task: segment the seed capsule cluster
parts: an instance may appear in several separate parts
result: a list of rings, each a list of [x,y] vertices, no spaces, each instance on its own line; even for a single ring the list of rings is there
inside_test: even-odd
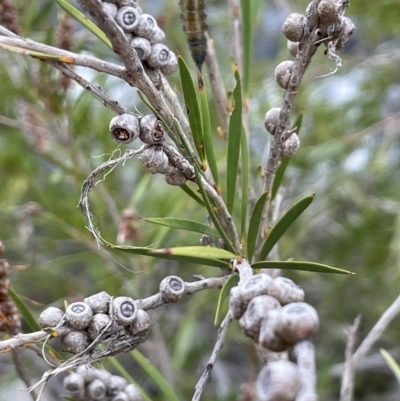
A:
[[[319,319],[317,313],[313,307],[304,302],[304,291],[291,280],[283,277],[272,278],[267,274],[261,273],[253,276],[242,284],[231,289],[230,296],[230,308],[232,315],[236,318],[245,334],[266,349],[276,352],[282,352],[293,346],[297,342],[308,339],[316,332],[319,326]]]
[[[14,302],[10,301],[9,302],[8,291],[9,282],[6,278],[8,274],[9,264],[6,259],[0,259],[0,338],[7,333],[13,335],[17,334],[21,326],[21,321],[20,316]],[[0,256],[4,251],[4,246],[0,240]]]
[[[164,141],[164,127],[161,121],[154,115],[137,116],[125,113],[115,117],[110,121],[109,130],[110,135],[116,142],[127,144],[138,138],[144,143],[148,145],[137,157],[152,174],[163,174],[168,185],[182,185],[189,179],[194,178],[194,170],[191,164],[175,149]]]
[[[103,9],[114,19],[124,32],[132,48],[134,48],[145,69],[150,72],[149,76],[154,77],[156,82],[160,72],[165,75],[172,75],[178,68],[178,63],[176,55],[165,45],[161,43],[165,38],[165,33],[158,25],[156,19],[151,15],[143,12],[137,0],[115,0],[108,2],[102,2]]]
[[[64,313],[61,309],[53,307],[49,307],[42,312],[39,317],[39,322],[42,328],[66,326],[71,329],[66,332],[61,338],[62,350],[76,354],[83,352],[92,342],[96,340],[101,342],[116,338],[121,334],[132,336],[149,329],[151,324],[148,314],[144,311],[138,308],[136,303],[131,297],[119,297],[113,298],[106,292],[104,291],[86,298],[81,302],[75,302],[70,304]]]
[[[119,376],[110,374],[107,370],[96,369],[86,365],[82,365],[77,368],[76,372],[71,373],[65,377],[63,383],[64,387],[74,398],[85,401],[142,401],[143,399],[139,390],[134,384],[128,384],[127,380]]]

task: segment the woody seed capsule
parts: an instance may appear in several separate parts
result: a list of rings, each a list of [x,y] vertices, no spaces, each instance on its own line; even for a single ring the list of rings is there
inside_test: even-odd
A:
[[[140,16],[139,12],[136,8],[128,6],[120,8],[116,16],[116,21],[119,26],[126,32],[132,32],[138,27],[139,23]]]
[[[132,298],[128,297],[118,297],[112,300],[113,313],[117,323],[123,326],[126,326],[132,323],[135,319],[137,315],[138,308],[135,302]]]
[[[159,143],[163,140],[164,136],[164,130],[162,122],[158,118],[152,114],[142,116],[140,123],[140,133],[139,137],[141,141],[145,143],[150,145]]]
[[[63,351],[70,352],[76,354],[83,352],[90,344],[88,337],[85,331],[81,331],[73,330],[61,338],[61,345]]]
[[[161,68],[161,71],[163,74],[168,76],[171,75],[178,70],[178,61],[177,57],[174,52],[170,51],[169,53],[169,57],[168,64]]]
[[[109,309],[109,304],[111,299],[110,295],[107,292],[103,291],[101,292],[93,295],[84,299],[84,302],[87,303],[92,310],[94,314],[99,313],[108,313]]]
[[[304,26],[305,22],[305,16],[301,14],[295,13],[291,13],[285,21],[282,27],[282,32],[289,41],[295,42],[299,42],[303,35]]]
[[[69,305],[65,313],[64,317],[69,326],[77,330],[83,330],[88,326],[92,319],[93,313],[89,305],[84,302],[76,302]]]
[[[110,135],[116,142],[125,144],[133,142],[139,135],[140,130],[139,127],[139,121],[137,117],[131,114],[127,113],[122,114],[114,117],[110,122],[109,127],[109,131]]]
[[[39,323],[42,328],[51,327],[55,327],[62,319],[64,315],[64,313],[61,309],[54,307],[49,307],[42,311],[39,317]]]
[[[106,398],[106,386],[102,381],[98,379],[95,379],[87,385],[86,390],[86,396],[91,400],[102,400]]]
[[[168,47],[163,44],[159,43],[155,43],[157,44],[153,44],[151,49],[151,53],[147,61],[150,67],[157,68],[161,68],[167,65],[168,64],[170,51],[169,51]]]
[[[281,109],[282,108],[276,107],[271,109],[265,114],[264,121],[264,125],[267,131],[272,135],[274,135],[275,129],[277,125]]]
[[[283,144],[281,157],[290,157],[297,153],[298,150],[300,146],[300,140],[297,134],[293,133]]]
[[[176,276],[168,276],[161,281],[159,289],[162,297],[164,301],[169,302],[176,302],[184,295],[185,291],[185,283],[180,277]]]
[[[124,392],[127,394],[129,401],[141,401],[143,400],[140,392],[137,387],[133,384],[129,384],[125,387]]]
[[[282,62],[276,67],[275,72],[275,77],[276,81],[283,89],[287,89],[292,73],[295,62],[287,60]]]
[[[72,372],[67,376],[64,378],[63,383],[64,388],[71,393],[74,397],[79,398],[79,399],[84,397],[85,391],[84,386],[85,388],[85,382],[83,376],[77,373]]]
[[[151,323],[150,318],[147,312],[142,309],[138,309],[137,317],[136,318],[134,322],[128,327],[130,334],[135,335],[142,332],[147,330],[151,327]]]
[[[292,302],[299,302],[304,300],[304,290],[293,282],[293,281],[285,277],[278,276],[273,280],[269,289],[268,294],[273,297],[277,299],[282,305],[285,305]]]

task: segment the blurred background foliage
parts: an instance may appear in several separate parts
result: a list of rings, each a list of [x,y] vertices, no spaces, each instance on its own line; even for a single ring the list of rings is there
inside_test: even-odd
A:
[[[360,312],[363,316],[359,336],[363,338],[399,293],[400,267],[400,70],[399,1],[389,0],[383,2],[352,2],[346,13],[355,22],[357,30],[341,53],[345,65],[335,74],[321,79],[333,67],[320,48],[307,72],[295,104],[294,117],[304,112],[300,150],[291,161],[284,180],[284,203],[287,208],[298,198],[313,193],[317,194],[313,204],[280,241],[281,259],[311,260],[357,272],[353,277],[296,272],[286,274],[305,289],[307,301],[318,309],[322,325],[315,342],[318,357],[319,395],[325,401],[338,399],[340,379],[332,373],[332,367],[344,360],[345,337],[343,331]],[[74,83],[64,89],[59,73],[40,61],[1,50],[0,57],[0,209],[0,238],[6,246],[5,255],[11,265],[10,282],[37,316],[46,305],[62,306],[65,299],[71,302],[104,290],[113,295],[127,294],[135,298],[143,298],[156,292],[160,281],[165,275],[178,274],[189,281],[195,273],[210,277],[220,274],[215,269],[100,250],[85,227],[85,222],[77,206],[82,182],[91,171],[117,151],[123,152],[108,136],[108,122],[115,114]],[[137,160],[130,160],[123,166],[119,166],[94,188],[91,198],[92,205],[100,219],[102,235],[115,244],[125,208],[133,208],[128,243],[144,246],[198,245],[199,236],[145,223],[140,217],[181,217],[206,222],[205,212],[178,188],[168,186],[160,176],[151,176]],[[190,399],[195,384],[211,351],[217,332],[212,323],[218,294],[208,290],[185,299],[177,305],[157,309],[152,315],[155,325],[141,350],[160,371],[182,399]],[[263,116],[269,108],[279,106],[282,94],[273,77],[276,63],[289,58],[284,38],[279,29],[289,12],[304,12],[307,1],[261,0],[254,35],[254,56],[250,86],[249,110],[252,186],[259,191],[257,167],[265,163],[270,139],[263,126]],[[253,380],[259,367],[251,343],[234,323],[203,399],[236,400],[242,383]],[[15,0],[22,28],[21,35],[55,46],[63,11],[51,0],[29,1]],[[381,357],[357,375],[355,400],[366,401],[387,401],[400,399],[398,385]],[[229,21],[226,1],[208,0],[207,5],[209,31],[215,42],[227,89],[232,91],[234,83],[229,48]],[[155,16],[167,35],[167,46],[189,58],[185,37],[180,25],[178,0],[141,1],[142,8]],[[139,100],[136,90],[113,77],[77,68],[90,81],[101,85],[123,105],[144,113],[150,112]],[[114,54],[81,26],[73,22],[73,51],[92,53],[103,59],[118,62]],[[163,399],[157,388],[127,354],[119,359],[155,401]],[[0,400],[17,378],[8,354],[0,357]],[[398,356],[400,322],[398,318],[384,334],[372,353],[383,347]],[[38,378],[47,367],[33,354],[25,351],[26,367],[33,378]],[[212,114],[219,168],[225,167],[225,140],[217,135],[218,117]],[[54,379],[50,399],[59,399],[60,384]],[[168,79],[181,94],[178,73]]]

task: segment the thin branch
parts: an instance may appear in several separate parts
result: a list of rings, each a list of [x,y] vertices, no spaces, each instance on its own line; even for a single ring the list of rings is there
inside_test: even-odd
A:
[[[300,392],[295,401],[317,401],[318,397],[316,393],[316,376],[317,378],[316,369],[315,349],[313,345],[310,341],[301,341],[295,345],[294,350],[295,355],[297,359],[297,363],[302,383],[302,387]]]
[[[12,350],[12,359],[17,373],[20,378],[24,383],[28,389],[31,385],[30,379],[26,373],[23,364],[21,357],[21,350],[22,349],[18,348]],[[31,394],[33,400],[35,401],[36,395],[33,391]]]
[[[361,320],[361,315],[358,315],[351,326],[347,329],[347,342],[345,354],[345,360],[341,385],[340,397],[340,401],[352,401],[353,397],[354,379],[355,371],[355,367],[352,358],[356,340],[356,334],[358,330]]]
[[[215,344],[210,358],[204,371],[202,375],[198,381],[195,387],[195,392],[192,398],[192,401],[199,401],[204,390],[206,384],[210,376],[213,367],[218,356],[224,345],[225,338],[227,334],[230,325],[233,319],[231,312],[228,312],[221,324],[218,334],[217,340]]]
[[[243,73],[243,49],[242,45],[241,22],[241,9],[240,0],[228,0],[229,12],[230,21],[231,25],[231,44],[233,56],[234,60],[238,67],[239,72],[242,77]]]

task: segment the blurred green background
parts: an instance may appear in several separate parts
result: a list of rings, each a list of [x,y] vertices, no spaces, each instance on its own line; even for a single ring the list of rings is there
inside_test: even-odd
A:
[[[355,22],[356,31],[341,53],[343,65],[336,74],[323,78],[333,67],[320,48],[305,76],[295,106],[293,117],[304,112],[300,150],[291,161],[285,177],[285,206],[306,195],[316,193],[316,200],[280,241],[280,257],[319,262],[354,271],[356,276],[339,276],[300,272],[284,273],[305,289],[306,299],[320,313],[321,327],[315,341],[318,360],[318,392],[322,401],[338,400],[340,379],[332,373],[332,367],[344,361],[345,331],[359,312],[363,315],[358,339],[364,338],[378,318],[399,294],[400,270],[400,23],[400,3],[395,0],[382,2],[353,1],[345,14]],[[117,147],[108,135],[108,122],[115,114],[73,82],[65,91],[60,82],[60,74],[45,63],[2,50],[0,54],[0,237],[6,248],[4,255],[12,266],[9,276],[10,282],[36,316],[48,305],[62,306],[65,299],[71,302],[104,290],[113,295],[126,294],[140,299],[157,292],[159,283],[166,275],[177,274],[189,281],[195,273],[210,277],[220,274],[216,269],[117,253],[98,249],[77,206],[81,186],[86,176],[116,151]],[[140,217],[178,217],[194,219],[206,223],[205,211],[179,189],[167,185],[162,176],[150,176],[139,161],[131,159],[123,166],[119,166],[93,189],[90,200],[101,223],[101,233],[108,241],[115,243],[119,228],[120,217],[125,209],[134,207],[137,217],[131,221],[131,239],[126,243],[144,246],[199,245],[199,236],[145,223]],[[178,304],[155,310],[151,316],[155,323],[148,340],[140,349],[160,370],[182,400],[191,398],[194,386],[211,352],[217,333],[212,323],[218,292],[211,290],[186,298]],[[268,108],[280,106],[282,91],[274,82],[274,69],[279,62],[290,58],[280,28],[289,12],[304,12],[307,1],[261,1],[255,31],[249,105],[251,168],[251,184],[259,191],[258,166],[265,164],[270,139],[263,126],[263,117]],[[241,384],[254,380],[258,367],[253,347],[234,322],[203,399],[238,400]],[[391,324],[371,353],[376,363],[367,366],[356,375],[355,399],[362,401],[391,401],[400,399],[398,384],[378,353],[378,348],[387,348],[399,361],[400,323],[398,318]],[[22,35],[55,46],[63,11],[51,0],[29,1],[16,0]],[[209,31],[215,42],[227,90],[232,90],[234,83],[229,47],[229,22],[227,5],[224,1],[210,0],[207,5]],[[180,25],[178,0],[151,1],[141,1],[142,8],[155,16],[167,35],[166,45],[189,58],[185,37]],[[114,78],[77,67],[78,72],[94,83],[98,83],[123,105],[145,114],[150,112],[140,101],[136,89]],[[115,55],[92,35],[74,22],[73,51],[94,54],[103,59],[118,62]],[[126,354],[119,359],[155,401],[164,399],[158,388]],[[17,378],[9,354],[0,357],[0,400]],[[32,353],[24,352],[28,373],[36,380],[47,367]],[[219,167],[224,170],[226,141],[217,136],[218,116],[212,115]],[[60,399],[61,384],[55,379],[50,386],[49,399]],[[181,98],[178,73],[168,79]]]

